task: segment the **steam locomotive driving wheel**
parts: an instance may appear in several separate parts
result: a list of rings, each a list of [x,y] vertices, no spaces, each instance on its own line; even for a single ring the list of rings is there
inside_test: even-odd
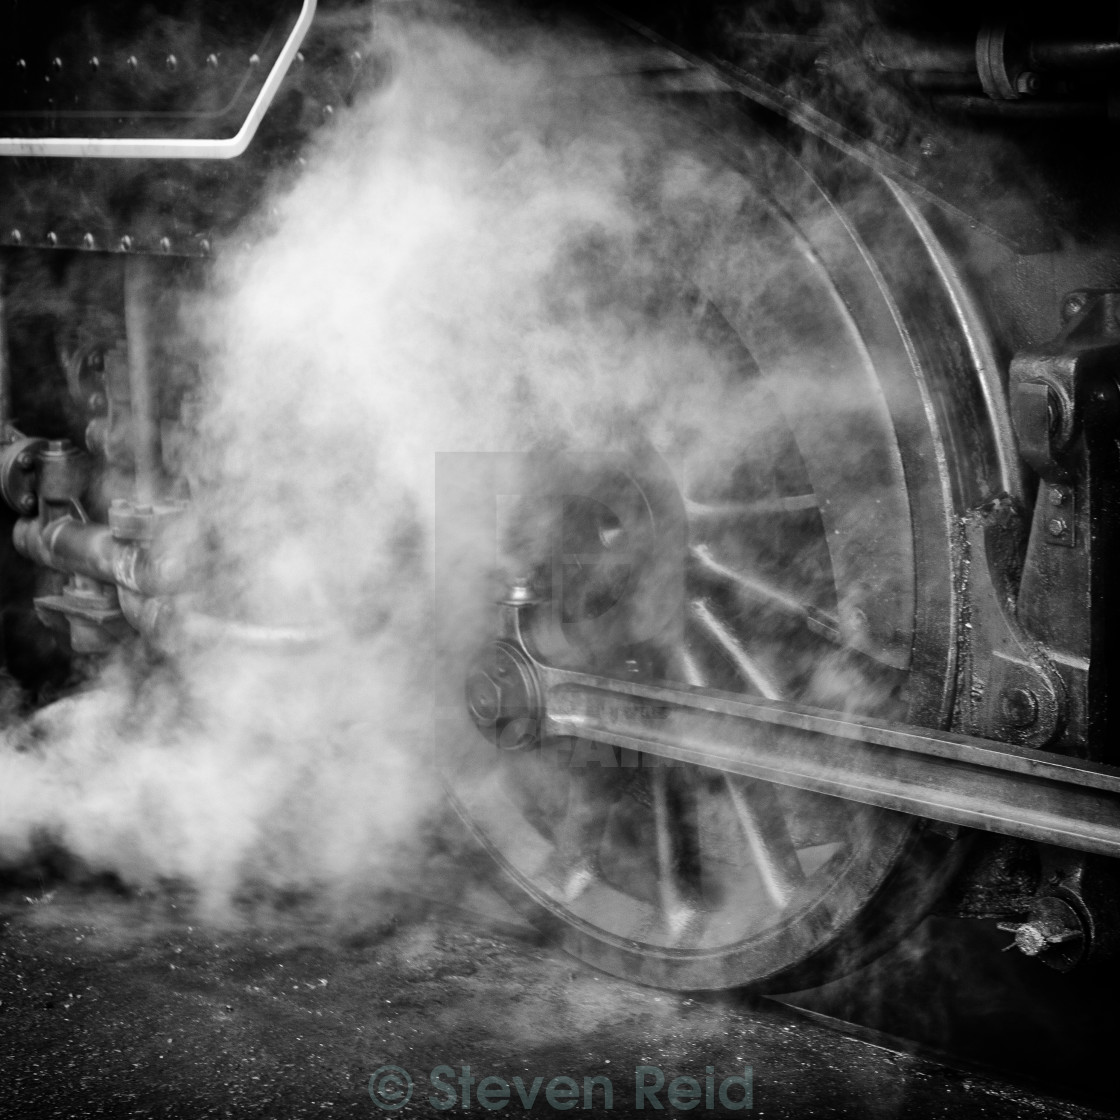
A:
[[[928,220],[906,196],[877,176],[805,147],[798,157],[761,132],[728,157],[740,191],[734,213],[690,247],[695,264],[679,294],[677,313],[724,372],[706,440],[662,456],[639,439],[630,454],[572,459],[567,470],[554,464],[533,526],[540,544],[521,594],[540,599],[532,614],[541,657],[591,673],[665,681],[943,727],[951,718],[956,630],[952,544],[956,516],[1001,490],[1016,492],[1006,417],[986,383],[993,365],[962,287]],[[792,990],[850,970],[886,948],[925,913],[957,865],[961,843],[918,818],[575,738],[536,738],[511,724],[493,742],[468,731],[448,776],[455,806],[532,915],[551,922],[568,950],[596,967],[649,984],[687,989],[751,986],[761,990]],[[486,723],[488,699],[467,686],[474,722]],[[518,676],[516,662],[496,667],[492,650],[484,673]]]

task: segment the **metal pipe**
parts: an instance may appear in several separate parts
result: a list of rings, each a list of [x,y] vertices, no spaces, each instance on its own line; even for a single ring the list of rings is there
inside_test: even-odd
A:
[[[147,595],[165,595],[182,589],[187,583],[189,569],[183,558],[175,553],[154,551],[146,545],[116,540],[107,526],[82,522],[70,517],[63,517],[43,525],[36,519],[25,518],[17,521],[13,531],[13,543],[22,555],[41,565],[59,571],[83,576]]]
[[[976,74],[975,46],[973,39],[921,39],[880,28],[873,28],[866,33],[861,44],[861,52],[866,60],[877,69],[888,71],[923,71],[947,74]]]
[[[156,291],[153,259],[143,255],[125,257],[124,292],[132,434],[135,469],[135,496],[140,503],[152,503],[158,496],[162,471],[162,456],[158,407],[158,393],[154,383],[153,364],[153,302]]]
[[[330,636],[327,629],[289,626],[269,626],[218,618],[190,608],[168,598],[147,597],[134,591],[121,590],[118,596],[126,620],[153,645],[162,646],[176,640],[193,645],[231,644],[248,649],[276,652],[301,652],[322,645]]]
[[[860,50],[865,60],[878,70],[945,77],[967,75],[977,78],[975,39],[958,38],[921,38],[873,27],[863,37]],[[1038,39],[1020,43],[1016,53],[1023,68],[1038,72],[1075,73],[1099,73],[1120,68],[1120,40],[1054,40]]]
[[[945,94],[939,98],[938,103],[943,109],[964,114],[1025,120],[1048,120],[1105,118],[1108,114],[1108,105],[1103,99],[1099,101],[1064,101],[1027,98],[1020,100],[997,100],[981,96],[961,96],[954,94]]]
[[[1084,73],[1107,71],[1120,68],[1120,42],[1101,40],[1045,40],[1032,42],[1027,50],[1030,67],[1040,71],[1073,72]]]

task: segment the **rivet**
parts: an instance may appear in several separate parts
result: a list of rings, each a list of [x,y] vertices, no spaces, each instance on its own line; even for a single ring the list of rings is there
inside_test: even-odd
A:
[[[96,56],[91,56],[88,61],[88,64],[91,70],[96,71],[100,68],[100,59]]]
[[[126,66],[130,69],[134,70],[138,69],[139,63],[137,57],[134,55],[130,55],[126,60]]]
[[[208,67],[216,69],[219,64],[218,54],[212,53],[206,57],[206,64]]]
[[[324,106],[322,111],[324,120],[330,119],[333,115],[334,110],[332,106],[328,104]]]
[[[1061,310],[1061,316],[1063,321],[1067,321],[1071,319],[1082,311],[1088,302],[1087,296],[1082,292],[1073,292],[1067,295],[1063,302]]]
[[[16,61],[15,65],[17,70],[21,71],[26,71],[27,65],[24,59],[21,58]]]
[[[122,251],[129,252],[132,248],[132,238],[128,235],[123,235],[119,241],[119,247]]]
[[[20,229],[12,229],[9,236],[11,243],[17,245],[21,244],[23,239]]]
[[[1047,526],[1047,530],[1051,536],[1058,537],[1062,536],[1066,531],[1067,526],[1065,521],[1059,518],[1050,520]]]
[[[171,240],[165,236],[160,239],[159,244],[160,250],[166,253],[170,251],[171,247]]]
[[[83,238],[83,246],[87,249],[94,249],[95,241],[93,234],[89,232],[86,232]]]
[[[166,58],[165,62],[166,68],[170,71],[176,71],[178,63],[175,54],[169,54]]]
[[[51,247],[56,247],[58,244],[58,237],[56,233],[51,231],[46,234],[46,242]]]
[[[255,53],[249,57],[249,67],[255,67],[260,64],[260,58],[258,54]]]
[[[350,56],[350,60],[353,66],[358,67],[362,64],[362,55],[360,51],[354,50]]]
[[[305,57],[302,51],[297,51],[295,58],[296,65],[302,65],[305,61]]]
[[[211,250],[211,243],[209,239],[203,238],[199,244],[200,249],[203,254],[209,254]]]
[[[57,72],[61,71],[63,64],[61,58],[56,56],[51,60],[51,68]]]

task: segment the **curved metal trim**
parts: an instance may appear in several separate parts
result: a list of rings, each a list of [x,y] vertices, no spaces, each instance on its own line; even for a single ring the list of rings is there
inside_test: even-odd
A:
[[[884,176],[884,181],[917,232],[943,285],[958,318],[970,358],[977,372],[977,379],[989,418],[995,432],[994,449],[999,468],[1001,489],[1019,502],[1024,503],[1024,470],[1018,455],[1004,388],[1000,379],[1000,366],[979,310],[957,265],[947,252],[915,200],[900,183]]]
[[[31,139],[25,138],[0,137],[0,156],[72,158],[151,159],[230,159],[241,155],[247,149],[304,39],[315,14],[318,0],[305,0],[294,27],[239,130],[234,136],[220,139],[114,138],[52,137]]]

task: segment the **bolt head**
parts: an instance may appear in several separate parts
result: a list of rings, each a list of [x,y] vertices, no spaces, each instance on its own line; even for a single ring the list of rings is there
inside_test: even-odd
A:
[[[475,722],[481,726],[491,726],[496,722],[501,711],[502,697],[498,686],[486,673],[478,672],[471,675],[466,684],[466,698],[469,711]]]
[[[1049,489],[1048,496],[1049,503],[1053,506],[1060,506],[1065,503],[1066,495],[1062,490],[1056,487]]]
[[[503,601],[512,605],[523,605],[532,603],[536,601],[531,579],[526,576],[518,576],[513,580]]]
[[[1016,933],[1015,940],[1016,945],[1026,956],[1036,956],[1047,947],[1048,943],[1044,933],[1035,923],[1028,922],[1022,924]]]
[[[1085,307],[1088,301],[1087,296],[1082,292],[1072,292],[1067,295],[1063,302],[1061,309],[1061,316],[1063,321],[1068,321],[1081,312]]]
[[[1062,518],[1054,518],[1048,522],[1047,529],[1048,533],[1054,537],[1061,537],[1067,530],[1067,524]]]

